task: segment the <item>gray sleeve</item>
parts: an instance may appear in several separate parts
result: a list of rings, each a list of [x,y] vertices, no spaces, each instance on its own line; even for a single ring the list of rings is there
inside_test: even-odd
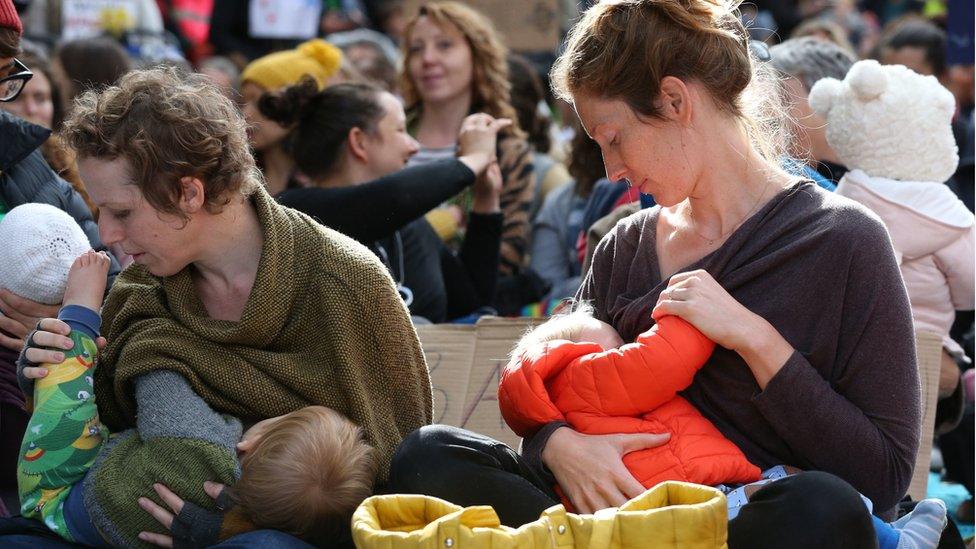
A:
[[[241,435],[241,424],[237,419],[217,413],[195,392],[184,377],[172,371],[158,370],[137,377],[134,382],[138,409],[135,427],[112,435],[100,450],[84,481],[85,507],[93,524],[111,546],[126,547],[136,545],[132,506],[138,498],[151,492],[151,481],[165,481],[158,474],[167,473],[167,460],[187,458],[183,463],[194,463],[192,447],[163,443],[153,447],[145,443],[157,438],[177,438],[208,442],[227,451],[228,465],[233,461],[234,475],[239,478],[240,466],[236,456],[236,445]],[[96,491],[96,480],[100,485],[112,487]],[[195,462],[206,467],[205,456]],[[175,474],[189,474],[180,469]]]
[[[555,431],[562,427],[567,427],[572,428],[568,423],[561,421],[557,421],[546,424],[535,433],[523,439],[520,450],[520,454],[526,462],[527,466],[537,473],[544,480],[550,485],[556,485],[557,483],[553,474],[543,462],[542,457],[542,453],[546,446],[549,439]]]
[[[137,419],[137,427],[141,438],[145,441],[160,437],[194,438],[206,441],[227,449],[232,455],[236,455],[236,445],[240,440],[242,433],[242,426],[239,420],[233,417],[217,413],[199,396],[195,393],[187,380],[180,374],[167,370],[157,370],[135,378],[136,399],[139,404],[139,413]]]

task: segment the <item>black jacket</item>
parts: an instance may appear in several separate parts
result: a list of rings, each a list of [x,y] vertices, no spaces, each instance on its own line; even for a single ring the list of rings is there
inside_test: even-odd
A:
[[[284,191],[276,197],[279,202],[309,215],[325,225],[357,240],[369,247],[383,260],[399,287],[408,289],[412,298],[408,304],[411,314],[439,323],[469,314],[491,303],[496,290],[502,227],[502,214],[471,214],[464,242],[459,253],[455,254],[447,248],[422,216],[430,210],[474,183],[476,176],[465,164],[455,158],[405,168],[371,182],[346,187],[324,188],[303,188]]]
[[[56,174],[45,161],[39,148],[51,134],[50,130],[30,123],[0,110],[0,197],[10,209],[25,203],[40,203],[52,205],[64,211],[73,217],[85,233],[94,249],[105,251],[113,258],[109,274],[110,284],[120,269],[118,263],[100,240],[97,225],[90,210],[78,192],[66,181]]]
[[[434,323],[442,323],[467,315],[492,304],[497,284],[503,217],[502,213],[480,214],[471,212],[461,251],[457,255],[448,248],[424,218],[416,219],[390,236],[376,241],[372,248],[386,265],[402,295],[406,290],[413,299],[406,300],[411,315],[423,317]]]

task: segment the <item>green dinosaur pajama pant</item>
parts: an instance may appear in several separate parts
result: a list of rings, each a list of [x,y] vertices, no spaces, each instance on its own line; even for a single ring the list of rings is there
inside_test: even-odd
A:
[[[98,314],[84,307],[69,305],[63,308],[58,316],[72,327],[71,338],[74,342],[72,349],[65,352],[65,359],[61,364],[44,365],[50,371],[46,377],[34,381],[34,409],[23,440],[18,465],[18,485],[22,516],[42,520],[48,528],[69,541],[73,541],[64,520],[63,505],[73,485],[81,481],[91,466],[108,433],[99,422],[93,388],[96,348],[94,340],[100,323]]]

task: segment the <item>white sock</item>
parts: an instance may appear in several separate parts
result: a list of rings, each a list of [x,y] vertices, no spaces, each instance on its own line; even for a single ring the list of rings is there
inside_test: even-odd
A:
[[[919,502],[911,512],[891,524],[893,528],[899,531],[900,538],[896,549],[934,549],[938,546],[942,532],[947,522],[946,506],[943,501],[936,499],[926,499]]]

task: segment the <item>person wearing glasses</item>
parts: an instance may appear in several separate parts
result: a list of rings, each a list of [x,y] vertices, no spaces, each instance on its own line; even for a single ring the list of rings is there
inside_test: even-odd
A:
[[[14,58],[0,71],[0,101],[6,102],[13,101],[20,93],[24,88],[26,82],[32,78],[33,74],[25,64]]]
[[[94,249],[104,251],[92,213],[79,193],[47,164],[39,149],[51,134],[50,130],[26,121],[0,109],[0,220],[10,210],[24,203],[41,203],[53,205],[71,215],[84,231]],[[14,364],[24,344],[23,338],[34,328],[40,318],[51,317],[61,305],[45,305],[25,299],[7,290],[0,279],[0,414],[3,418],[0,427],[0,496],[16,495],[15,468],[18,442],[22,437],[28,416],[24,408],[23,397],[16,384]],[[22,25],[11,0],[0,0],[0,104],[15,100],[33,75],[29,68],[16,57],[20,51]],[[109,279],[110,283],[120,268],[113,257]]]

